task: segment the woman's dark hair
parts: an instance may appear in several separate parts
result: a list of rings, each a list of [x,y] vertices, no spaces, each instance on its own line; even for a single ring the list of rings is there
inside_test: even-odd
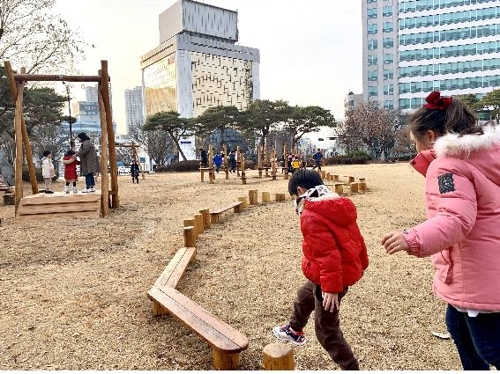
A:
[[[80,133],[76,136],[80,139],[82,140],[80,141],[90,140],[90,139],[85,132],[82,132]]]
[[[65,153],[65,157],[68,157],[76,154],[76,152],[70,149],[71,150],[69,150]]]
[[[47,150],[45,150],[45,152],[44,150],[42,154],[44,158],[45,157],[46,157],[51,154],[51,152]]]
[[[476,125],[477,120],[475,115],[460,99],[453,97],[450,104],[445,110],[441,109],[429,109],[424,106],[416,111],[410,118],[409,131],[416,137],[421,139],[424,134],[429,130],[434,131],[438,136],[442,136],[448,133],[455,133],[461,136],[469,134],[483,134],[482,127]]]
[[[297,189],[299,186],[308,189],[315,187],[319,185],[323,185],[324,183],[320,175],[316,171],[308,169],[298,169],[293,173],[291,178],[288,184],[288,191],[290,195],[297,195]]]

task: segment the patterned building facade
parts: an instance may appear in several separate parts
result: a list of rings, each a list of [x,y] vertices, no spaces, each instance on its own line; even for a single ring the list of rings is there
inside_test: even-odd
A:
[[[473,93],[480,97],[500,86],[500,0],[363,0],[363,100],[376,100],[385,108],[415,109],[421,106],[426,95],[433,90],[438,90],[447,95],[457,95]]]
[[[183,117],[190,118],[198,116],[210,107],[220,105],[233,105],[244,111],[249,103],[259,98],[259,65],[260,57],[258,49],[238,45],[237,12],[190,0],[179,0],[159,16],[160,26],[160,45],[142,57],[141,62],[144,102],[144,113],[146,117],[160,111],[176,110]]]

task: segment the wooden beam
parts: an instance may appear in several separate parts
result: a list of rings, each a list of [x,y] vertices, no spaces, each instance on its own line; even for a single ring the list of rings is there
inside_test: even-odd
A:
[[[21,131],[23,142],[24,148],[26,152],[26,157],[32,190],[33,195],[38,193],[38,185],[37,183],[35,169],[33,161],[33,157],[28,135],[25,124],[24,115],[21,118]],[[11,90],[11,95],[14,105],[16,105],[18,91],[14,77],[14,74],[11,65],[9,61],[5,61],[4,66],[5,66],[6,74]]]
[[[22,171],[23,155],[22,132],[21,126],[22,124],[23,91],[24,85],[21,81],[18,85],[16,104],[15,111],[14,127],[15,133],[16,154],[15,163],[15,215],[17,216],[20,201],[23,195],[22,182]]]
[[[109,216],[109,180],[107,160],[108,160],[107,153],[108,149],[107,142],[108,138],[107,133],[106,117],[106,113],[104,107],[104,103],[100,87],[101,83],[98,83],[98,95],[99,111],[101,126],[101,137],[100,141],[101,151],[100,161],[101,171],[101,211],[104,218]]]
[[[100,74],[101,80],[101,84],[100,88],[104,104],[104,108],[106,113],[107,135],[108,136],[109,158],[110,169],[112,198],[111,203],[112,208],[119,208],[118,181],[116,170],[117,170],[117,163],[115,143],[115,137],[112,120],[112,111],[111,107],[108,83],[110,79],[108,71],[108,62],[105,60],[101,60],[101,69]]]
[[[33,74],[15,74],[14,79],[19,82],[20,81],[26,82],[27,81],[56,81],[79,82],[99,82],[102,78],[98,76],[83,76],[61,75],[55,75]]]

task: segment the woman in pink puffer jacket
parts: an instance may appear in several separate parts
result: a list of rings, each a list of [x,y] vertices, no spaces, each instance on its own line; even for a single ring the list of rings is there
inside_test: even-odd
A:
[[[412,115],[410,122],[410,136],[419,153],[411,162],[412,166],[426,178],[425,191],[427,214],[426,221],[408,230],[388,233],[381,240],[388,254],[404,251],[411,255],[422,257],[430,256],[435,269],[433,288],[436,295],[449,304],[446,313],[447,328],[457,348],[464,370],[488,370],[490,364],[500,369],[500,143],[500,128],[491,126],[477,127],[475,115],[457,98],[441,97],[440,92],[434,91],[426,98],[427,104]]]

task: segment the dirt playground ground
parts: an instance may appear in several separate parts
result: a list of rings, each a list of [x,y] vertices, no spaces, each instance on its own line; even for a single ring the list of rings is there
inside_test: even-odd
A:
[[[120,206],[106,219],[77,219],[28,223],[14,222],[14,207],[0,205],[0,370],[99,370],[212,370],[211,350],[206,343],[171,316],[153,317],[146,294],[178,248],[183,246],[183,219],[193,218],[203,208],[213,209],[221,207],[254,189],[271,193],[287,192],[287,182],[280,175],[278,180],[258,179],[256,171],[247,171],[247,186],[231,175],[228,181],[219,173],[214,184],[200,183],[199,173],[150,174],[137,185],[127,176],[119,176]],[[386,255],[380,243],[381,236],[390,230],[408,228],[424,219],[423,178],[406,164],[330,166],[324,170],[344,175],[365,176],[369,190],[366,194],[351,195],[358,209],[359,224],[369,249],[370,265],[361,281],[350,289],[341,306],[341,325],[364,370],[461,370],[457,354],[451,340],[437,338],[432,332],[446,333],[444,318],[445,304],[432,294],[431,285],[433,271],[429,259],[419,259],[400,253],[392,256]],[[177,289],[247,336],[250,347],[240,355],[240,369],[247,370],[262,370],[262,351],[266,345],[276,341],[270,332],[274,325],[287,322],[296,289],[305,281],[300,269],[300,230],[288,193],[286,202],[251,206],[241,214],[225,213],[220,224],[216,224],[199,237],[197,261],[187,269]],[[339,369],[315,340],[312,318],[305,330],[308,337],[307,345],[294,351],[296,368],[300,370],[324,370]],[[62,184],[56,183],[55,187],[62,191]]]

